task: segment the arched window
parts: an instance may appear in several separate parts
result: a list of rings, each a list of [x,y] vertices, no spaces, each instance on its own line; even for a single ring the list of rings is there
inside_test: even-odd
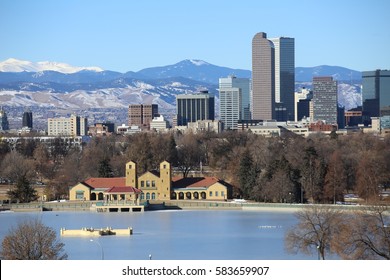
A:
[[[155,200],[156,198],[155,192],[154,194],[153,192],[151,198],[152,196],[152,200]]]
[[[143,200],[145,199],[145,197],[144,193],[141,193],[140,199]]]
[[[150,200],[150,193],[147,193],[146,196],[146,200]]]

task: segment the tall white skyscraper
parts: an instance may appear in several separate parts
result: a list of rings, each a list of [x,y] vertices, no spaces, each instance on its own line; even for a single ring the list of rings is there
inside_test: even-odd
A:
[[[241,108],[242,92],[240,88],[223,88],[219,90],[220,100],[220,119],[224,124],[224,128],[228,130],[229,129],[237,129],[237,123],[240,118],[241,112]]]
[[[231,75],[226,78],[220,78],[219,81],[219,90],[226,89],[237,88],[241,89],[241,104],[239,120],[249,120],[251,119],[250,104],[251,100],[250,99],[250,94],[251,88],[250,79],[246,78],[238,78],[233,75]]]

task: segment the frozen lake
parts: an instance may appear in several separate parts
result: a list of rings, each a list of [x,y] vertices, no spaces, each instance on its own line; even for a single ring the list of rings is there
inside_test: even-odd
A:
[[[134,233],[130,236],[104,236],[95,238],[93,243],[89,237],[60,237],[70,260],[91,260],[100,259],[103,248],[104,258],[113,260],[146,259],[151,255],[153,259],[168,260],[251,260],[259,259],[278,260],[300,259],[316,259],[317,255],[308,256],[299,254],[295,255],[287,254],[284,249],[284,235],[288,228],[298,222],[292,212],[277,212],[230,210],[217,211],[207,210],[166,210],[164,211],[148,211],[141,213],[106,213],[84,212],[42,212],[26,213],[0,212],[0,236],[1,242],[10,228],[25,219],[40,218],[44,224],[53,228],[59,234],[62,227],[69,229],[80,229],[84,227],[101,228],[110,227],[114,229],[132,227]]]

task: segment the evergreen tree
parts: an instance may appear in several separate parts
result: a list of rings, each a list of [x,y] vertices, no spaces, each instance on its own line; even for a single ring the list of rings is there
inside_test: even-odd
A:
[[[16,186],[13,190],[8,191],[7,193],[11,200],[16,200],[22,203],[27,203],[36,200],[38,196],[37,197],[37,192],[30,184],[30,183],[26,177],[27,176],[21,176],[18,180]]]
[[[251,155],[249,151],[250,150],[245,150],[241,158],[240,163],[238,174],[238,179],[240,187],[241,190],[244,198],[247,199],[251,198],[252,191],[256,183],[257,175],[257,171]]]
[[[99,167],[98,169],[99,177],[104,178],[112,178],[113,176],[113,171],[108,158],[105,158],[99,162]]]
[[[173,166],[177,166],[178,160],[178,154],[176,142],[172,133],[169,140],[168,148],[169,150],[169,156],[168,160],[171,164]]]

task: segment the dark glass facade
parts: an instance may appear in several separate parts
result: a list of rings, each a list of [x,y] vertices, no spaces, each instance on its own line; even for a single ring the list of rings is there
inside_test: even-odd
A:
[[[363,120],[366,125],[371,123],[371,117],[382,117],[390,115],[390,70],[377,70],[375,71],[366,71],[362,73],[363,83],[362,81],[363,90],[362,88],[363,102]]]
[[[197,94],[187,94],[177,95],[176,99],[177,115],[177,126],[184,126],[191,122],[195,122],[199,120],[215,120],[215,105],[214,96],[204,92]]]
[[[33,119],[32,112],[28,111],[23,113],[22,126],[24,127],[33,128]]]

